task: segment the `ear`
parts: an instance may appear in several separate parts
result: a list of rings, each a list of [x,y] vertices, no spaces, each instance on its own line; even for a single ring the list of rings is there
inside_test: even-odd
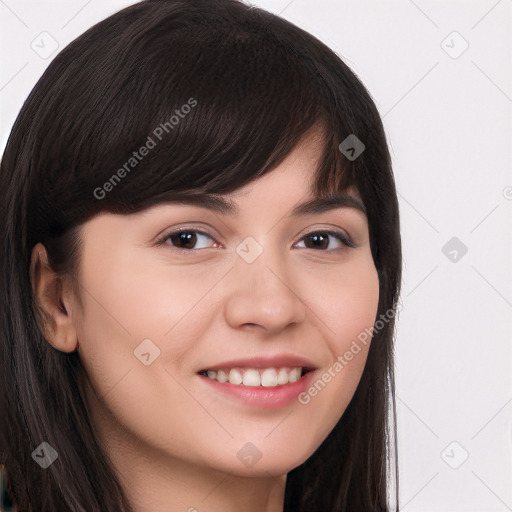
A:
[[[64,281],[50,267],[45,247],[40,242],[33,247],[30,268],[30,277],[34,294],[41,316],[38,320],[39,326],[48,342],[56,349],[68,353],[76,350],[78,343],[76,329],[72,317],[72,307],[70,287],[65,285]]]

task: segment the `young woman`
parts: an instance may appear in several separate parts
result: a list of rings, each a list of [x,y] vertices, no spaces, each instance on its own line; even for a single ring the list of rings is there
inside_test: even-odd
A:
[[[389,511],[398,500],[393,362],[394,318],[402,280],[398,201],[382,122],[368,91],[337,55],[311,35],[275,15],[234,0],[148,0],[129,7],[100,22],[70,44],[53,60],[25,103],[14,126],[1,163],[1,305],[2,429],[0,457],[15,511],[90,511],[175,512]]]

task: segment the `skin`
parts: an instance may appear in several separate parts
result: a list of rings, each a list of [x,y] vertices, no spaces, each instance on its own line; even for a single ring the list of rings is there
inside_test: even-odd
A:
[[[69,281],[57,279],[48,264],[44,248],[40,243],[33,249],[31,269],[34,291],[51,320],[43,329],[48,342],[56,349],[66,352],[78,351],[91,381],[86,392],[96,434],[104,445],[136,512],[235,512],[282,512],[287,472],[304,462],[317,448],[340,419],[354,393],[365,366],[368,344],[306,405],[295,401],[281,408],[265,410],[219,395],[196,374],[217,362],[236,358],[287,353],[308,357],[317,367],[315,379],[320,378],[349,347],[358,334],[374,325],[378,302],[378,276],[371,255],[366,215],[354,208],[337,208],[318,214],[289,217],[295,204],[311,198],[312,176],[320,157],[320,132],[310,132],[275,170],[226,196],[238,205],[239,215],[221,214],[197,206],[163,203],[133,215],[100,214],[82,225],[83,247],[79,272],[80,298],[73,295]],[[213,238],[199,236],[195,250],[180,254],[170,240],[159,247],[154,240],[178,227],[201,229]],[[307,235],[329,228],[347,234],[358,247],[348,248],[332,236],[327,249],[306,247]],[[250,235],[264,248],[262,254],[250,265],[236,253],[236,246]],[[134,356],[135,348],[147,337],[160,349],[160,355],[147,367]],[[248,441],[257,447],[262,457],[248,468],[236,455]]]

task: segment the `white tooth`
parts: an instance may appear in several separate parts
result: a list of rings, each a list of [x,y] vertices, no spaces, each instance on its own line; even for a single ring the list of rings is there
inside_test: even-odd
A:
[[[295,382],[299,380],[301,376],[301,368],[299,367],[295,367],[297,368],[294,368],[290,371],[288,379],[290,383],[291,383]]]
[[[274,368],[270,368],[265,370],[264,371],[261,375],[261,385],[265,387],[272,387],[277,386],[278,381],[277,377],[277,373],[275,369]]]
[[[215,371],[210,370],[206,372],[208,373],[207,374],[209,378],[216,379],[217,375],[217,372]]]
[[[280,368],[280,369],[277,375],[277,384],[279,385],[283,385],[288,383],[288,372],[286,368]]]
[[[230,383],[238,385],[242,383],[243,379],[241,373],[236,369],[231,369],[229,373],[229,381]]]
[[[223,383],[227,382],[228,378],[225,372],[221,370],[218,370],[216,380],[222,383]]]
[[[261,380],[260,375],[258,370],[252,369],[248,369],[244,371],[243,380],[243,384],[246,386],[260,386]]]

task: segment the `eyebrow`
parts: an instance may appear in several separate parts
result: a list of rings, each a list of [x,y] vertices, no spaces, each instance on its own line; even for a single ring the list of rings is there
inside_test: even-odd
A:
[[[314,198],[298,204],[293,209],[290,216],[297,216],[321,213],[335,209],[342,208],[351,208],[359,210],[366,215],[367,213],[364,204],[356,198],[347,194],[339,194],[332,196]],[[188,204],[205,208],[223,214],[235,215],[239,212],[236,203],[221,196],[207,193],[200,193],[177,198],[170,201],[172,203]]]

